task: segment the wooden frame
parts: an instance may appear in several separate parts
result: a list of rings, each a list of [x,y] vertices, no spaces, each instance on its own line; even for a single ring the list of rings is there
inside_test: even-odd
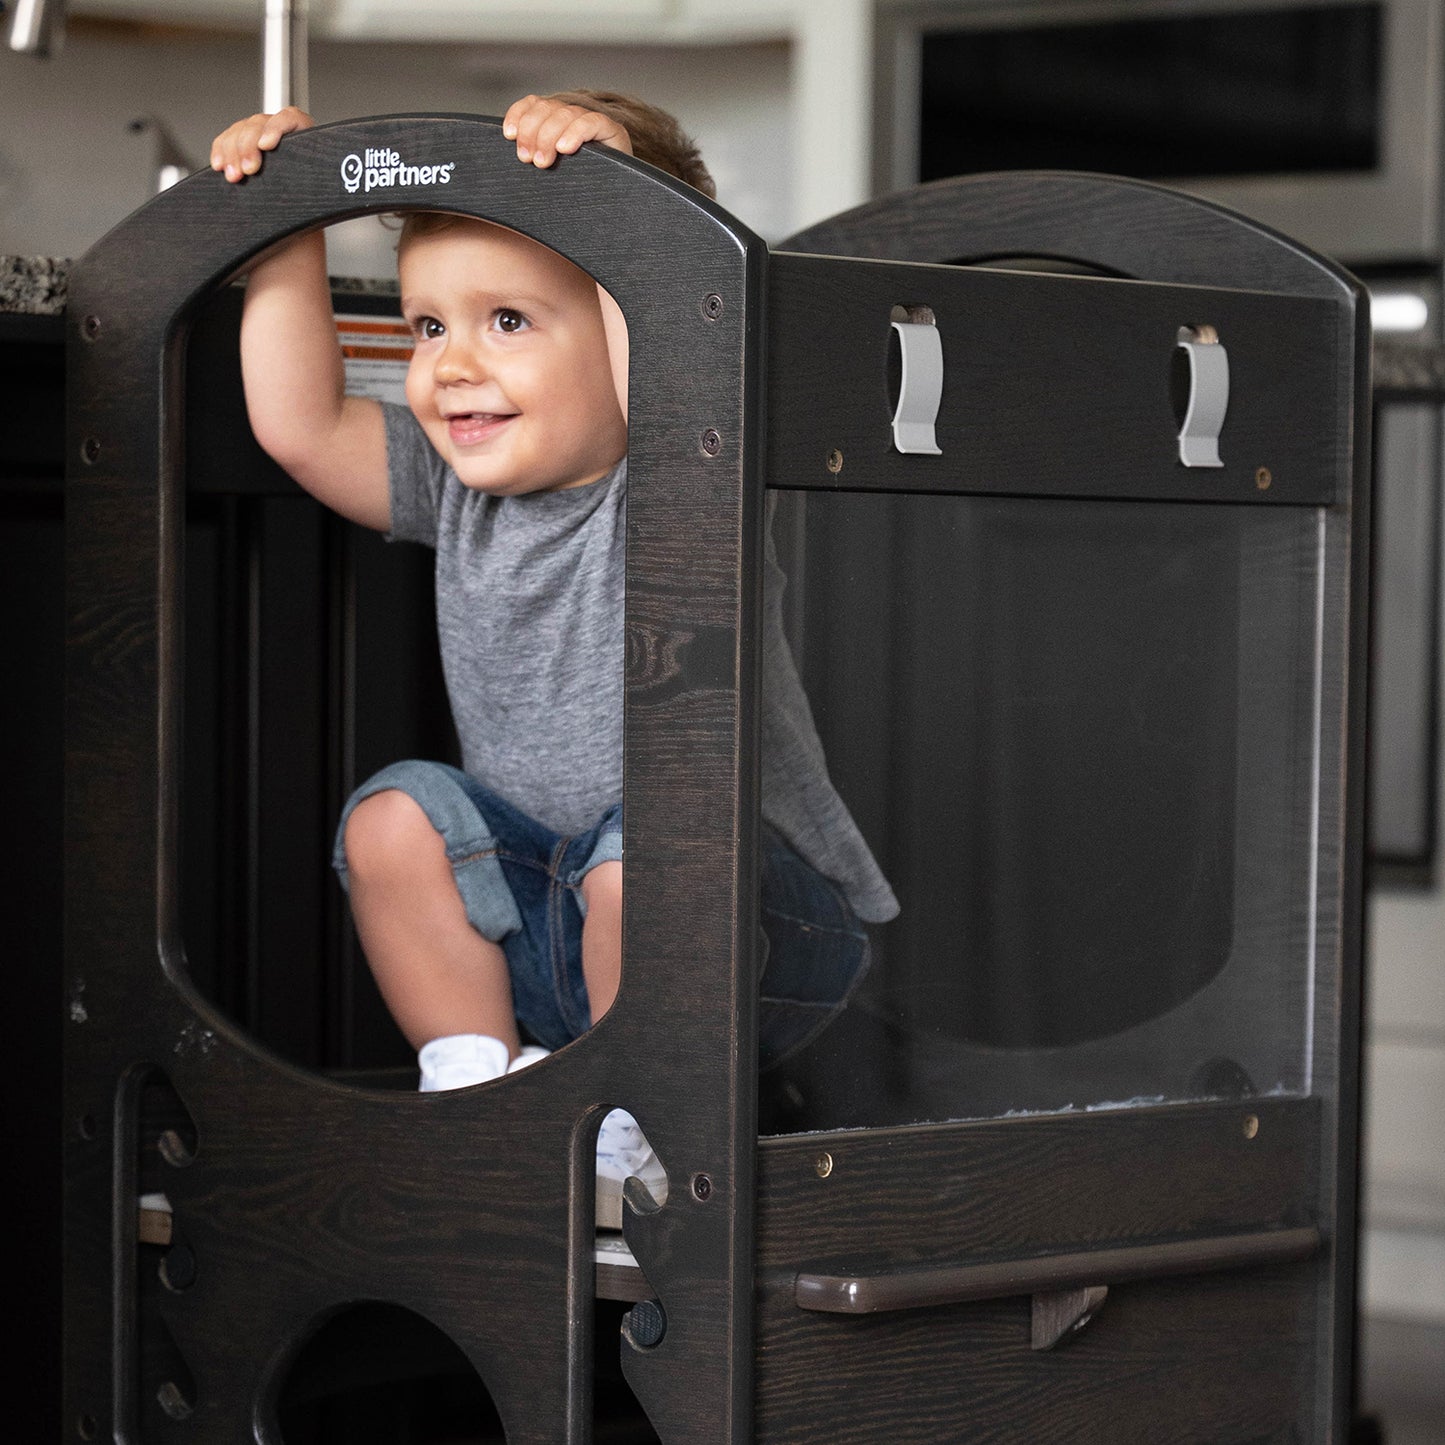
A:
[[[590,1341],[592,1151],[600,1115],[620,1104],[641,1118],[675,1182],[666,1212],[628,1218],[627,1239],[668,1315],[666,1339],[628,1354],[627,1373],[657,1427],[676,1438],[747,1438],[750,1210],[754,1036],[751,978],[754,847],[755,687],[742,644],[753,626],[757,504],[757,311],[763,252],[756,238],[694,192],[614,153],[589,152],[547,174],[517,165],[492,121],[402,117],[319,128],[290,142],[285,160],[238,188],[201,174],[146,207],[100,242],[75,272],[70,301],[68,795],[66,1416],[85,1438],[135,1432],[135,1218],[138,1100],[145,1081],[161,1072],[190,1111],[197,1148],[175,1154],[164,1189],[188,1226],[196,1280],[170,1302],[171,1328],[203,1388],[190,1406],[208,1439],[267,1429],[268,1391],[290,1355],[330,1310],[359,1295],[401,1301],[444,1328],[475,1361],[514,1441],[585,1439]],[[503,1087],[441,1097],[365,1093],[303,1075],[247,1040],[189,986],[177,920],[182,338],[196,301],[253,255],[293,232],[363,212],[409,206],[472,213],[539,237],[593,274],[622,305],[633,343],[629,533],[625,985],[606,1021],[566,1053]],[[371,147],[393,148],[413,166],[454,166],[449,184],[399,186],[368,202],[345,191],[342,165]],[[729,1020],[720,1030],[689,1029],[697,1016]],[[263,1179],[292,1181],[276,1197]]]
[[[175,1214],[160,1316],[192,1379],[160,1402],[198,1438],[275,1437],[275,1387],[308,1334],[351,1299],[395,1300],[438,1324],[478,1367],[514,1443],[589,1437],[592,1156],[598,1119],[615,1104],[636,1112],[670,1171],[669,1202],[654,1212],[635,1194],[625,1229],[664,1329],[623,1329],[625,1374],[664,1441],[1064,1438],[1103,1393],[1120,1434],[1167,1427],[1179,1439],[1344,1438],[1348,1399],[1358,1018],[1368,342],[1359,289],[1341,272],[1250,222],[1151,186],[1073,175],[985,178],[921,189],[813,228],[775,256],[716,206],[625,156],[590,149],[545,173],[518,166],[493,122],[462,117],[390,117],[309,131],[240,188],[204,174],[163,195],[106,237],[76,270],[70,312],[66,873],[66,1421],[81,1438],[140,1438],[137,1195],[159,1180]],[[508,224],[561,251],[608,287],[629,320],[632,357],[627,583],[626,790],[627,907],[623,993],[603,1024],[553,1059],[497,1087],[431,1096],[363,1092],[287,1065],[243,1034],[188,982],[178,911],[183,340],[200,298],[285,235],[353,214],[438,207]],[[1320,523],[1310,1096],[764,1138],[754,1174],[758,646],[764,485],[1194,500],[1308,508]],[[936,301],[941,310],[1044,340],[1015,358],[1035,371],[1003,426],[990,415],[960,481],[887,449],[886,309]],[[1153,345],[1207,304],[1245,336],[1237,450],[1219,474],[1179,475]],[[1065,1353],[1028,1349],[1023,1297],[1060,1294],[1089,1276],[1089,1256],[1130,1283]],[[1118,456],[1122,438],[1146,437],[1103,489],[1039,471],[1051,452],[1011,453],[1008,435],[1047,433],[1054,374],[1068,375],[1070,456]],[[1103,416],[1088,416],[1088,370],[1070,371],[1069,327],[1096,313],[1124,319],[1115,339],[1151,384],[1116,386]],[[427,172],[371,201],[345,190],[361,154],[382,146]],[[943,262],[1061,256],[1096,277],[958,272]],[[798,1306],[823,1280],[876,1305],[861,1321]],[[1099,1309],[1050,1304],[1054,1343]]]

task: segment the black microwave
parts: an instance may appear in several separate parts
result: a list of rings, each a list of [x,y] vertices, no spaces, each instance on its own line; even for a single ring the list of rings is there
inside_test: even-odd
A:
[[[1146,177],[1190,191],[1260,219],[1353,267],[1412,262],[1442,254],[1442,117],[1445,113],[1445,8],[1436,0],[1042,0],[1026,5],[990,0],[902,0],[879,8],[876,178],[880,190],[983,169],[1079,169]]]
[[[1375,512],[1369,844],[1375,881],[1429,885],[1437,875],[1439,844],[1442,517],[1440,396],[1416,387],[1406,395],[1392,389],[1386,357],[1434,356],[1433,376],[1441,373],[1445,206],[1445,0],[884,0],[878,11],[874,180],[879,192],[968,172],[1022,169],[1084,170],[1142,177],[1196,194],[1258,219],[1347,265],[1370,287],[1376,331]]]

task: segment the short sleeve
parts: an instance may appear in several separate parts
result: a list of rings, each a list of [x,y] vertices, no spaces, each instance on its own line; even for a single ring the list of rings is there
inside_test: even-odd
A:
[[[391,513],[390,539],[416,542],[435,547],[436,543],[442,491],[446,467],[410,410],[394,403],[383,403]]]

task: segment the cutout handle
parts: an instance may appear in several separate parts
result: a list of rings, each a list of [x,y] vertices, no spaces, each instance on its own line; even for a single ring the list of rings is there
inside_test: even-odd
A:
[[[1187,467],[1223,467],[1218,444],[1229,401],[1229,368],[1227,352],[1213,326],[1182,326],[1177,333],[1177,346],[1186,354],[1189,369],[1187,401],[1184,419],[1178,437],[1180,462]]]
[[[892,423],[894,445],[898,452],[908,454],[942,455],[935,436],[935,424],[941,401],[943,382],[943,358],[940,332],[932,320],[920,321],[892,321],[892,329],[898,334],[902,366],[898,401]],[[910,308],[910,315],[917,315],[922,308]]]

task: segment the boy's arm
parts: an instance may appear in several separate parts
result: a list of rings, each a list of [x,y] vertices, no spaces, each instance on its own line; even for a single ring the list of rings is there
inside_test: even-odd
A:
[[[241,329],[241,360],[248,414],[256,438],[265,451],[318,500],[347,518],[380,531],[390,527],[390,503],[382,413],[378,402],[345,395],[342,357],[336,335],[322,234],[318,231],[286,242],[250,268]],[[260,170],[264,151],[274,149],[284,134],[311,126],[311,118],[293,108],[271,116],[255,115],[232,126],[212,143],[212,167],[236,182]]]

